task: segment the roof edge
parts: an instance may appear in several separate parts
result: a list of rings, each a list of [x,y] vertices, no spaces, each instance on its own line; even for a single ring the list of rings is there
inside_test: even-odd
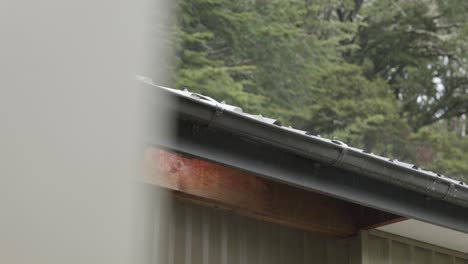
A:
[[[468,208],[468,187],[462,183],[435,173],[421,169],[414,165],[367,153],[359,149],[350,147],[337,140],[331,140],[308,134],[304,131],[276,125],[272,122],[263,120],[237,110],[230,106],[189,92],[153,85],[177,99],[173,105],[169,105],[170,109],[186,118],[195,120],[203,124],[225,130],[235,134],[303,156],[325,165],[335,167],[360,174],[394,185],[420,193],[432,198],[445,201]]]

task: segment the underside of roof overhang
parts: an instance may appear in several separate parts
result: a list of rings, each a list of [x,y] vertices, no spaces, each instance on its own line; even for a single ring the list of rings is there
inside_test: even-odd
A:
[[[467,234],[431,224],[412,219],[407,220],[395,223],[390,223],[387,225],[379,227],[376,229],[389,233],[423,242],[445,248],[458,251],[467,254],[468,252],[468,234]]]
[[[354,167],[344,166],[337,166],[336,162],[341,162],[347,148],[320,143],[319,139],[315,138],[311,141],[321,144],[312,143],[300,151],[289,146],[297,146],[297,135],[273,128],[284,134],[275,144],[261,137],[266,133],[270,133],[264,129],[270,127],[249,118],[194,99],[163,91],[171,100],[166,100],[165,104],[155,106],[156,111],[167,111],[172,114],[175,121],[175,133],[165,140],[153,140],[150,132],[148,143],[163,149],[245,171],[262,178],[311,192],[319,193],[324,195],[404,217],[416,219],[463,232],[468,233],[468,207],[462,205],[466,191],[464,186],[453,184],[448,180],[425,173],[399,166],[372,156],[368,159],[366,155],[351,156],[347,161]],[[321,152],[338,153],[338,157],[332,163],[313,157]],[[369,177],[369,171],[377,169],[376,164],[385,171],[375,173],[379,177]],[[405,186],[402,181],[414,184],[414,186]],[[246,123],[254,125],[248,127],[238,127]],[[307,155],[303,150],[311,150],[312,155]],[[363,160],[353,165],[354,158]],[[399,172],[407,173],[399,176]],[[425,183],[419,186],[420,181]],[[444,193],[442,197],[437,194]]]

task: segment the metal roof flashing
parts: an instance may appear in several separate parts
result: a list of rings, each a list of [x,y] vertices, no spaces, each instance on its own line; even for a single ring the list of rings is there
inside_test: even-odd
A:
[[[244,113],[241,108],[220,102],[208,97],[184,91],[163,87],[150,84],[169,93],[177,98],[178,102],[175,110],[181,115],[190,118],[194,118],[210,126],[216,127],[261,143],[273,146],[281,149],[310,159],[323,165],[334,167],[349,171],[395,186],[416,192],[432,199],[445,201],[468,209],[468,187],[463,183],[433,172],[422,169],[415,165],[369,153],[357,148],[351,147],[336,139],[328,139],[313,135],[307,132],[289,127],[280,126],[276,120],[258,115]]]

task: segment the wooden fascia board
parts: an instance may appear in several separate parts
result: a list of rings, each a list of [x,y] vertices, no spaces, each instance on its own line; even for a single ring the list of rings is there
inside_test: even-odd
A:
[[[320,194],[265,179],[250,173],[202,160],[179,155],[152,147],[146,150],[145,157],[146,165],[148,170],[146,182],[174,191],[176,197],[196,203],[233,211],[239,214],[304,230],[336,236],[345,237],[355,235],[363,225],[375,225],[382,219],[388,221],[396,217],[371,209],[363,210],[360,206]],[[368,217],[361,213],[367,211],[372,212],[368,214],[372,219],[362,219]]]

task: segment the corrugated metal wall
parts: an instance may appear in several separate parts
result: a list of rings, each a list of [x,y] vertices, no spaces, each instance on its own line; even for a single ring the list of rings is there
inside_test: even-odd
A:
[[[360,235],[353,238],[345,239],[334,238],[298,230],[241,216],[222,210],[201,206],[171,198],[171,205],[162,207],[162,203],[167,205],[167,200],[159,199],[163,202],[153,207],[152,213],[160,219],[154,227],[153,239],[157,238],[159,243],[152,243],[148,236],[148,244],[159,245],[153,250],[154,254],[148,263],[167,264],[261,264],[307,264],[427,264],[468,264],[468,255],[417,241],[375,230],[369,231],[362,231]]]
[[[155,228],[160,239],[161,251],[157,263],[178,264],[246,264],[250,263],[261,264],[271,264],[280,263],[289,264],[300,263],[335,264],[350,263],[350,253],[351,247],[350,240],[331,238],[260,221],[219,210],[175,200],[172,206],[173,210],[171,214],[164,213],[168,216],[164,223]]]
[[[364,231],[361,233],[362,243],[362,253],[363,264],[448,264],[468,264],[468,255],[458,252],[439,247],[425,243],[393,235],[383,232],[374,230],[372,231]]]

